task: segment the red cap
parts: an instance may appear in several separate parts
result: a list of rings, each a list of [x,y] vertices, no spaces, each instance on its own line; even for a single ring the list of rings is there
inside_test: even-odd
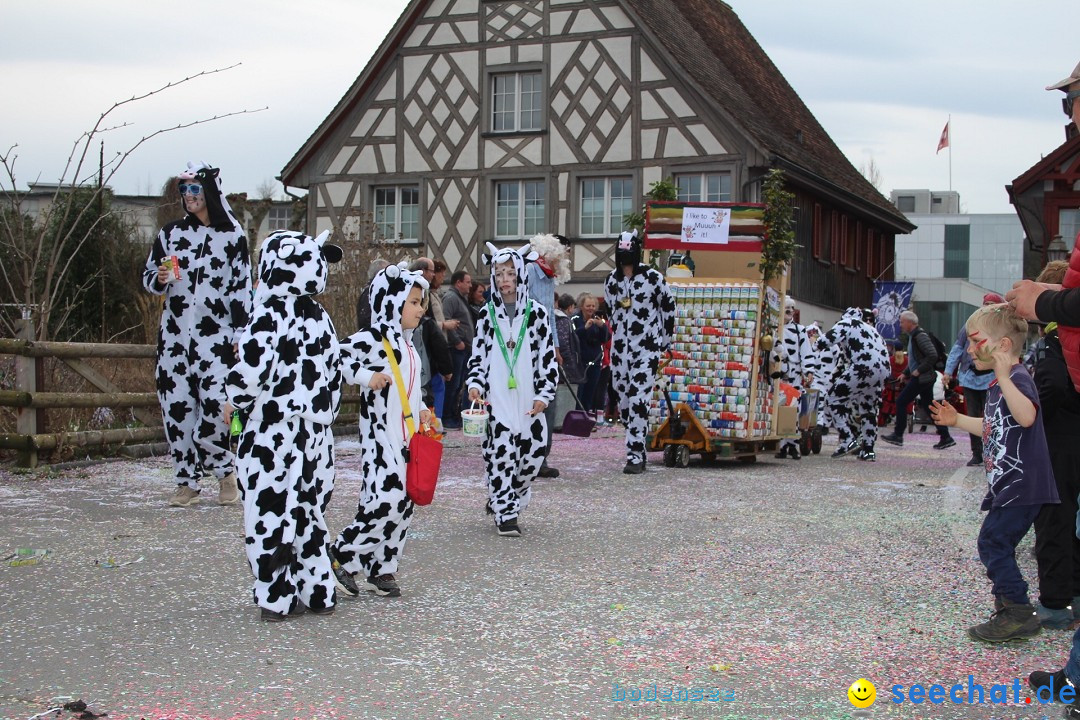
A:
[[[1005,299],[1000,295],[996,293],[990,292],[984,295],[982,300],[983,304],[997,304],[1004,303]]]

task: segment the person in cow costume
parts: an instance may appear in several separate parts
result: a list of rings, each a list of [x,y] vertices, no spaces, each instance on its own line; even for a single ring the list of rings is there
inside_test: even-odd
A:
[[[626,474],[638,474],[644,472],[646,464],[645,442],[648,429],[648,408],[651,394],[655,385],[660,355],[669,348],[675,322],[675,303],[662,274],[642,262],[642,246],[636,231],[622,234],[616,244],[615,267],[605,281],[605,300],[611,311],[612,336],[611,357],[612,383],[618,398],[621,419],[626,429],[627,462],[622,471]]]
[[[407,264],[390,265],[375,275],[370,287],[371,326],[349,337],[342,347],[342,369],[345,380],[362,388],[360,407],[361,472],[363,483],[354,521],[340,533],[331,550],[337,588],[348,596],[356,596],[360,589],[354,578],[364,577],[364,589],[381,596],[398,597],[402,594],[396,576],[415,505],[406,493],[407,427],[406,415],[410,414],[423,425],[431,420],[429,411],[422,408],[421,360],[412,343],[413,332],[424,318],[424,295],[430,287],[421,272],[407,271]],[[403,407],[386,344],[396,361],[409,406]]]
[[[177,182],[186,216],[163,227],[154,242],[141,277],[146,291],[165,297],[157,344],[156,386],[178,486],[169,501],[172,506],[187,507],[200,502],[200,479],[205,473],[216,477],[219,483],[219,504],[235,504],[239,498],[227,423],[223,419],[225,375],[235,360],[234,348],[247,322],[251,306],[250,261],[247,240],[219,185],[219,171],[205,163],[189,163]]]
[[[466,383],[471,403],[486,400],[490,413],[483,447],[488,493],[487,510],[493,513],[498,535],[516,538],[522,534],[518,519],[530,502],[532,484],[545,458],[549,429],[544,411],[554,400],[559,379],[552,329],[545,306],[529,298],[527,263],[536,262],[540,256],[527,244],[519,250],[497,248],[488,242],[489,252],[483,260],[491,266],[491,298],[477,324]]]
[[[342,399],[339,347],[332,320],[313,296],[325,290],[330,263],[341,260],[341,248],[327,243],[328,231],[315,238],[297,232],[279,231],[266,238],[261,250],[252,318],[239,340],[239,358],[224,383],[229,405],[247,413],[247,420],[238,444],[236,462],[242,490],[246,555],[255,578],[253,595],[263,620],[280,621],[309,610],[318,614],[332,614],[336,601],[334,580],[327,548],[328,534],[324,513],[334,486],[334,441],[331,427]]]
[[[795,321],[796,301],[788,296],[785,301],[785,322],[782,343],[781,368],[781,378],[800,391],[799,409],[802,416],[809,412],[809,399],[805,392],[810,389],[818,370],[818,363],[814,346],[805,327]],[[796,460],[801,458],[798,438],[788,438],[781,441],[777,458],[789,457]]]
[[[835,348],[839,372],[830,389],[828,400],[829,410],[838,431],[838,446],[832,457],[839,457],[858,449],[858,459],[869,461],[876,461],[877,420],[885,382],[889,375],[888,349],[884,340],[874,327],[862,319],[863,311],[859,308],[848,308],[840,319],[825,335],[821,342]]]

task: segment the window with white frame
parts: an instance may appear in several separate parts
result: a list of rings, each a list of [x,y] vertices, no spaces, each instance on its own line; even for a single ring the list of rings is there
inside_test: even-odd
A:
[[[419,241],[420,199],[419,187],[411,185],[403,186],[377,187],[374,191],[374,221],[376,236],[393,241]]]
[[[731,175],[727,173],[706,173],[675,174],[675,181],[678,191],[678,200],[684,202],[731,202]]]
[[[492,100],[491,131],[496,132],[511,132],[532,131],[541,130],[543,92],[541,71],[529,72],[503,73],[491,75]]]
[[[633,203],[633,190],[632,177],[612,177],[610,178],[588,178],[581,181],[579,228],[582,236],[610,236],[622,230],[624,216],[632,211]]]
[[[518,181],[504,181],[495,183],[495,236],[499,239],[521,238],[529,237],[545,231],[545,199],[546,191],[544,182],[540,180],[522,180]]]
[[[272,232],[280,230],[288,230],[292,212],[291,207],[271,207],[268,214],[268,231]]]

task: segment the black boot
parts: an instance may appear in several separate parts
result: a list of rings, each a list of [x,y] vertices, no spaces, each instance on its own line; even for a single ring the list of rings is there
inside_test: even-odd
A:
[[[1021,605],[1014,603],[1006,598],[1000,598],[1001,608],[996,610],[987,622],[968,628],[968,634],[971,639],[994,643],[999,643],[1026,639],[1038,634],[1042,628],[1034,608],[1030,603]]]

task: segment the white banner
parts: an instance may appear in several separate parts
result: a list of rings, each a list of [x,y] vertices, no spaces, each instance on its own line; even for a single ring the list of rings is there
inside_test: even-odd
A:
[[[683,208],[681,242],[686,243],[719,244],[727,244],[729,240],[731,208],[696,208],[687,206]]]

